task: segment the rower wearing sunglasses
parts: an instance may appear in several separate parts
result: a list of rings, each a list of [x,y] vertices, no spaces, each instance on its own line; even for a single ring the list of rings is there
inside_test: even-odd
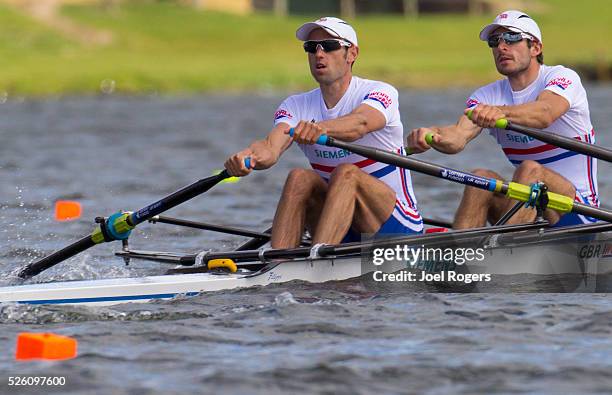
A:
[[[274,127],[265,139],[253,142],[249,147],[231,156],[225,165],[231,175],[244,176],[252,170],[244,166],[244,159],[250,156],[253,169],[265,169],[274,165],[285,150],[295,141],[310,162],[311,169],[294,169],[289,173],[274,218],[271,241],[272,248],[288,248],[298,246],[305,229],[310,231],[314,243],[336,244],[345,241],[357,240],[361,233],[376,234],[392,233],[397,234],[422,232],[423,222],[416,205],[409,171],[374,161],[347,151],[315,144],[320,135],[325,134],[337,139],[403,153],[403,128],[400,118],[397,89],[383,82],[363,79],[352,75],[352,67],[359,54],[357,35],[348,23],[338,18],[327,17],[302,25],[295,34],[303,43],[311,73],[319,85],[317,89],[288,97],[278,108],[274,116]],[[293,127],[293,138],[289,135]]]
[[[505,119],[515,124],[540,129],[581,141],[594,144],[595,138],[590,118],[586,92],[576,72],[563,66],[548,66],[543,64],[542,35],[536,22],[525,13],[518,11],[507,11],[498,15],[493,22],[482,29],[479,38],[489,44],[498,73],[508,77],[477,89],[468,99],[464,113],[455,125],[414,129],[409,136],[407,145],[414,153],[426,151],[430,146],[425,139],[426,135],[433,133],[432,147],[441,152],[451,154],[458,153],[486,127],[501,146],[507,158],[516,167],[512,180],[526,185],[543,181],[551,191],[570,197],[581,203],[595,206],[599,205],[597,189],[597,164],[595,159],[557,147],[509,130],[495,128],[496,120]],[[484,226],[487,221],[495,223],[516,203],[501,196],[467,186],[455,217],[454,228],[458,229]],[[562,215],[552,210],[545,210],[544,217],[552,224],[559,226],[595,222],[593,218],[575,214]],[[536,210],[521,208],[507,223],[524,223],[535,220]],[[490,170],[476,169],[475,173],[481,176],[502,179],[500,175]],[[467,116],[471,109],[471,121]]]

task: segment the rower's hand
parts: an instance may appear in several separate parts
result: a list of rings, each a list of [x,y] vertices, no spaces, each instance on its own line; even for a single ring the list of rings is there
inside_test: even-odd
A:
[[[506,118],[506,114],[502,110],[500,107],[480,104],[472,109],[468,109],[464,110],[464,113],[467,117],[468,111],[473,110],[470,118],[473,123],[481,127],[486,128],[494,128],[497,120]]]
[[[226,161],[224,165],[225,168],[231,176],[236,176],[240,177],[245,176],[251,173],[257,162],[257,159],[253,152],[249,147],[229,157]],[[245,165],[245,158],[250,157],[250,164],[251,168],[247,168]]]
[[[426,136],[430,133],[433,137],[433,144],[440,142],[440,135],[433,129],[425,127],[413,129],[407,138],[407,149],[410,154],[422,153],[430,149],[431,147],[426,140]]]
[[[328,129],[316,123],[304,121],[300,121],[294,129],[293,140],[294,141],[299,144],[304,144],[311,145],[316,144],[319,137],[324,134],[328,134]],[[289,135],[290,131],[288,130],[284,133]]]

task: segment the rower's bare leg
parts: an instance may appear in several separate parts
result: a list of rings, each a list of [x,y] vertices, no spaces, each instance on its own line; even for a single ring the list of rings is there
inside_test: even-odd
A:
[[[313,237],[313,243],[339,244],[351,226],[356,231],[362,233],[376,233],[390,216],[394,208],[396,197],[395,193],[388,185],[364,172],[354,165],[350,164],[341,164],[332,173],[327,194],[321,215]]]
[[[530,185],[536,182],[541,181],[547,185],[549,191],[567,196],[573,199],[576,191],[574,186],[566,178],[534,161],[523,161],[515,171],[513,177],[513,181],[526,185]],[[531,208],[522,208],[509,219],[508,224],[516,224],[534,221],[536,216],[536,210]],[[559,221],[561,214],[553,210],[546,210],[544,216],[552,225]],[[513,201],[506,204],[506,209],[508,209],[513,205]]]
[[[313,218],[318,218],[322,209],[328,187],[324,180],[316,173],[312,170],[302,169],[293,169],[288,175],[274,218],[271,239],[271,244],[272,248],[293,248],[298,246],[302,238],[306,222],[313,223]]]
[[[505,197],[493,194],[489,191],[476,188],[470,186],[466,186],[461,202],[456,212],[453,224],[453,230],[466,229],[485,226],[488,220],[493,223],[505,213],[504,209],[506,205]],[[489,178],[502,179],[500,175],[490,170],[484,169],[475,169],[472,173],[481,177]]]

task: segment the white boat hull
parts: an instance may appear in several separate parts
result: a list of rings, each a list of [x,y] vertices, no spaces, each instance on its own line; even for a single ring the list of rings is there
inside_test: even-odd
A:
[[[193,296],[203,292],[209,292],[244,287],[262,286],[274,283],[279,283],[295,280],[301,280],[316,283],[357,277],[361,274],[360,269],[359,258],[345,258],[336,260],[298,261],[289,261],[277,264],[275,267],[255,275],[251,273],[218,274],[206,273],[183,274],[152,276],[137,278],[123,278],[83,281],[75,281],[24,285],[0,288],[0,303],[15,302],[29,304],[73,304],[106,305],[129,302],[142,302],[158,299],[169,299],[180,295]]]

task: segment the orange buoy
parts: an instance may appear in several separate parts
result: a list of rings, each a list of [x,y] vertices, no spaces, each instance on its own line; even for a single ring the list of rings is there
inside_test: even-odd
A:
[[[60,200],[55,202],[55,220],[60,221],[68,221],[77,219],[81,216],[82,208],[80,203],[75,201]]]
[[[22,332],[17,336],[16,360],[21,361],[36,359],[51,360],[63,360],[77,357],[77,340],[66,336],[57,335],[52,333],[32,333]]]

